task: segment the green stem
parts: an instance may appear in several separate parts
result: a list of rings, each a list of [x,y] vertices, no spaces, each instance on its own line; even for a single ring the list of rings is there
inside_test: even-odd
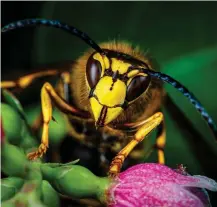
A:
[[[54,168],[47,166],[49,165],[41,164],[41,170],[43,175],[43,179],[48,180],[53,187],[59,192],[62,194],[72,197],[79,198],[95,198],[101,201],[102,202],[106,202],[105,192],[109,184],[109,179],[105,177],[106,178],[101,178],[94,175],[92,172],[85,168],[81,166],[77,165],[66,166],[62,166]]]

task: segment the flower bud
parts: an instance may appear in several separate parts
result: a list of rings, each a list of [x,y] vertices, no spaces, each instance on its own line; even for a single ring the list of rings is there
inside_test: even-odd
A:
[[[109,181],[107,178],[100,178],[96,176],[90,171],[86,168],[78,165],[63,165],[59,167],[51,167],[47,165],[41,165],[41,169],[43,176],[43,178],[49,181],[52,186],[60,193],[67,196],[79,198],[91,198],[89,197],[96,198],[102,202],[106,199],[104,197],[105,195],[104,193]]]

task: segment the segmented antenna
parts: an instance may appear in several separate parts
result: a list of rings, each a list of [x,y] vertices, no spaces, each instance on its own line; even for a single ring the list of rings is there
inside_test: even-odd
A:
[[[205,120],[212,131],[217,141],[217,128],[212,118],[211,117],[202,105],[192,93],[184,86],[176,80],[169,76],[165,74],[158,72],[153,71],[148,69],[134,68],[132,69],[137,69],[141,70],[141,72],[145,73],[151,76],[159,79],[162,80],[162,81],[170,84],[179,91],[186,97],[187,97],[189,101],[193,104],[196,109],[201,115]]]
[[[81,39],[98,52],[100,53],[104,53],[102,49],[85,33],[72,26],[67,25],[69,24],[61,23],[61,22],[57,20],[39,19],[26,19],[24,20],[20,20],[16,22],[11,23],[7,25],[2,28],[2,32],[7,32],[14,29],[26,27],[31,26],[37,26],[39,25],[53,27],[61,29],[80,38]]]
[[[7,25],[2,28],[2,32],[8,32],[8,31],[29,26],[34,26],[41,25],[53,27],[61,29],[66,31],[80,38],[81,39],[98,52],[106,55],[107,52],[100,48],[88,35],[83,32],[72,26],[70,26],[57,20],[39,19],[26,19],[24,20],[20,20],[16,22],[11,23]],[[202,105],[190,91],[180,83],[171,77],[165,74],[158,72],[153,71],[148,69],[134,68],[139,70],[151,76],[159,79],[165,82],[170,84],[179,91],[186,97],[187,97],[201,115],[205,120],[214,134],[217,140],[217,129],[215,124],[213,120]],[[126,54],[120,53],[117,52],[116,56],[118,57],[122,57],[122,58],[135,60],[133,57]]]
[[[78,37],[84,41],[90,46],[98,52],[105,55],[108,55],[108,57],[113,57],[126,59],[130,61],[135,61],[135,59],[137,63],[144,65],[146,65],[143,61],[136,59],[133,57],[127,54],[115,51],[104,50],[96,43],[85,33],[79,30],[73,26],[71,26],[65,23],[60,22],[59,20],[39,19],[26,19],[22,20],[18,20],[20,21],[13,22],[3,27],[2,30],[3,33],[12,30],[20,28],[22,28],[30,26],[46,26],[58,28],[63,30]]]

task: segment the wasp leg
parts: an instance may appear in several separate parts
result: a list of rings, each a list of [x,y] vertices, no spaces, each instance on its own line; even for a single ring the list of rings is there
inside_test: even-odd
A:
[[[164,149],[166,142],[166,131],[165,122],[164,120],[159,124],[161,125],[157,126],[157,132],[156,143],[151,148],[145,155],[145,157],[147,157],[154,151],[152,150],[157,150],[158,162],[160,164],[165,164],[165,160]],[[141,153],[142,155],[142,152]]]
[[[131,141],[116,155],[112,162],[110,166],[109,172],[109,176],[111,177],[115,177],[120,171],[122,166],[125,159],[128,155],[134,148],[137,144],[138,144],[154,129],[163,121],[163,115],[161,112],[157,112],[152,116],[144,121],[140,128],[139,128]]]
[[[154,147],[157,151],[158,157],[158,163],[161,164],[165,164],[164,148],[166,143],[166,131],[165,122],[163,119],[162,121],[158,127],[157,128],[157,134],[156,143]]]
[[[62,82],[57,86],[57,90],[58,94],[59,94],[63,97],[66,102],[70,104],[68,101],[67,97],[69,96],[68,91],[69,90],[67,90],[69,86],[68,86],[70,82],[69,83],[70,79],[70,73],[68,72],[63,72],[61,73],[59,72],[61,80],[63,81],[63,85],[62,86]],[[43,118],[41,112],[36,118],[31,126],[31,127],[33,131],[37,131],[43,122]],[[43,74],[46,75],[46,73]],[[35,78],[37,78],[36,75]],[[42,77],[42,74],[41,75]]]
[[[70,85],[71,83],[70,76],[70,72],[63,72],[63,74],[62,72],[60,76],[61,82],[61,87],[62,91],[60,91],[60,93],[63,97],[66,102],[71,105],[73,105],[73,102],[71,98],[72,97],[72,93]]]
[[[89,114],[88,113],[84,111],[78,110],[68,104],[58,95],[53,87],[50,83],[46,82],[43,86],[41,90],[41,101],[42,107],[43,125],[43,129],[42,134],[41,143],[37,151],[28,154],[28,159],[33,160],[45,154],[48,147],[48,128],[49,123],[52,118],[52,100],[58,108],[64,113],[69,113],[75,116],[83,117],[84,118],[88,118]]]
[[[67,71],[62,72],[61,74],[60,70],[57,74],[53,73],[53,75],[60,74],[60,77],[63,82],[63,86],[61,82],[60,85],[57,86],[57,89],[59,93],[64,99],[65,101],[71,105],[68,101],[68,99],[67,99],[70,94],[68,94],[69,92],[68,87],[69,89],[70,79],[70,73]],[[33,131],[37,131],[43,122],[43,118],[41,112],[36,118],[33,123],[31,127]],[[45,76],[49,74],[52,75],[52,72],[46,73],[46,71],[44,72],[42,72],[29,75],[30,80],[31,79],[33,80],[31,76],[34,75],[35,75],[34,79],[39,78],[39,76],[40,74],[40,77]],[[25,76],[20,79],[24,79],[28,78],[27,76]],[[31,83],[30,81],[28,82]],[[52,71],[51,69],[50,71]]]
[[[0,83],[0,87],[3,88],[19,88],[24,89],[30,85],[35,79],[46,76],[53,76],[58,74],[60,72],[57,70],[45,70],[47,71],[43,71],[31,74],[21,77],[18,79],[14,81],[3,81]]]

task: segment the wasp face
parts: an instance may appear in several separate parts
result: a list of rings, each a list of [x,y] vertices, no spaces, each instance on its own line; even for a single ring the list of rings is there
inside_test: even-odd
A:
[[[86,70],[86,78],[90,91],[89,98],[91,106],[92,111],[94,116],[96,126],[105,126],[119,116],[127,106],[141,95],[148,88],[150,81],[150,77],[144,74],[142,74],[137,70],[132,70],[132,64],[124,60],[120,60],[114,57],[115,58],[105,56],[98,53],[93,53],[90,57],[87,63]]]

